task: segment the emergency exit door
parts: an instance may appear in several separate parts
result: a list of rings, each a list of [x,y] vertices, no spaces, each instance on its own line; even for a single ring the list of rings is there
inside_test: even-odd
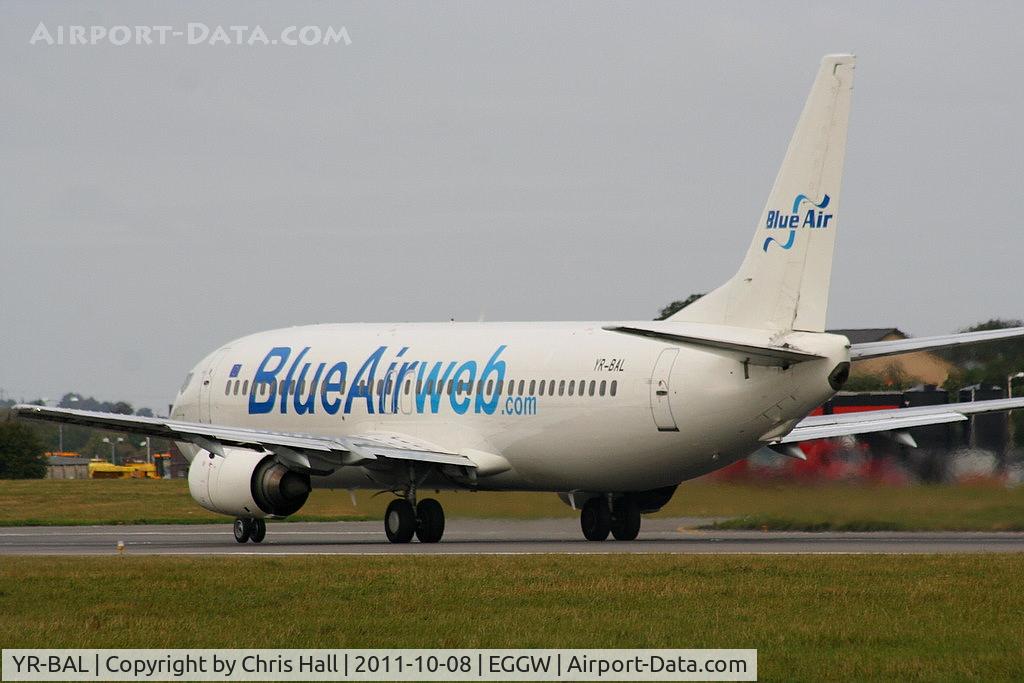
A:
[[[671,390],[670,381],[672,368],[679,351],[677,348],[669,348],[662,351],[657,359],[651,379],[650,394],[651,408],[654,421],[659,431],[678,431],[678,427],[672,412],[671,403]]]

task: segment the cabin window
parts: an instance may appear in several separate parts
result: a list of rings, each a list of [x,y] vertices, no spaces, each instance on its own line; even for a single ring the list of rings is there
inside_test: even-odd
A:
[[[527,395],[535,395],[536,384],[536,380],[531,380],[529,386],[529,394]]]
[[[243,383],[242,391],[242,395],[247,395],[248,393],[249,385],[249,381],[245,380]]]
[[[407,380],[405,384],[405,395],[409,395],[411,391],[412,382],[411,380]]]
[[[548,395],[550,396],[554,396],[555,394],[555,387],[556,381],[552,379],[552,380],[549,381],[548,390]]]
[[[595,387],[596,383],[595,380],[591,380],[589,384],[589,396],[592,396],[591,397],[595,395]]]
[[[545,380],[541,380],[539,386],[539,394],[543,396],[545,392],[546,385],[546,381]]]
[[[578,396],[584,396],[586,388],[586,380],[580,380],[578,386]]]
[[[606,392],[606,382],[607,381],[603,380],[600,382],[599,389],[599,395],[601,396],[605,396]]]
[[[574,395],[575,384],[575,380],[570,380],[569,383],[568,389],[568,393],[569,397]]]
[[[489,395],[492,394],[494,381],[492,380],[488,380],[486,386],[487,392],[485,392]]]
[[[517,392],[519,396],[525,395],[525,390],[526,384],[525,380],[520,380],[518,386],[518,392]]]
[[[233,394],[237,396],[239,392],[240,386],[240,381],[236,379],[234,382],[233,390]]]
[[[232,385],[232,381],[228,379],[225,389],[225,394],[226,396],[230,394],[230,390]]]
[[[454,380],[449,380],[447,384],[447,394],[450,395],[454,392],[453,391]]]
[[[616,397],[617,385],[617,380],[612,380],[610,386],[610,396],[614,397],[615,395]]]
[[[558,390],[558,394],[559,396],[563,396],[565,391],[565,386],[566,382],[565,380],[561,380],[559,381]]]

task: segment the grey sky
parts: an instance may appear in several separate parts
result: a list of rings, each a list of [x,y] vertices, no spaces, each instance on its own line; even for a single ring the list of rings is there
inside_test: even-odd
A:
[[[0,92],[0,388],[13,397],[58,396],[69,389],[164,410],[186,370],[208,351],[227,340],[259,329],[314,322],[651,318],[669,300],[714,287],[734,272],[744,252],[822,53],[853,50],[859,56],[830,309],[832,326],[898,326],[916,335],[945,332],[989,317],[1024,317],[1017,281],[1023,239],[1015,202],[1024,183],[1020,33],[1024,9],[1019,3],[867,3],[473,4],[179,3],[1,3]],[[260,25],[271,35],[290,25],[345,26],[353,44],[324,47],[132,46],[58,47],[28,44],[39,24]]]

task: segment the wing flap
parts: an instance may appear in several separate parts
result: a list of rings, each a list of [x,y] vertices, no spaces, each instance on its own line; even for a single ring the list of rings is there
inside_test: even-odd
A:
[[[898,430],[907,428],[964,421],[970,415],[1024,408],[1024,398],[979,401],[875,411],[866,411],[833,415],[810,416],[803,419],[785,436],[774,442],[778,443],[793,443],[814,439]]]
[[[780,443],[794,443],[809,440],[895,430],[937,424],[949,423],[967,420],[965,415],[953,412],[946,412],[924,416],[900,418],[894,417],[854,422],[817,425],[797,425],[787,436],[782,438]]]

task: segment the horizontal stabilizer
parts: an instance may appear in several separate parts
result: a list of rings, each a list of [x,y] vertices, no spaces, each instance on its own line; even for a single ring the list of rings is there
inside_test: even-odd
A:
[[[602,329],[610,331],[663,340],[675,343],[689,344],[715,350],[732,352],[742,354],[751,364],[758,365],[787,367],[796,363],[824,358],[822,356],[799,350],[788,345],[778,346],[753,344],[721,337],[722,338],[689,335],[684,333],[665,329],[631,326],[607,326]]]
[[[1024,337],[1024,327],[990,330],[926,337],[862,343],[851,345],[850,354],[851,361],[899,354],[924,350],[932,350],[999,340]]]

